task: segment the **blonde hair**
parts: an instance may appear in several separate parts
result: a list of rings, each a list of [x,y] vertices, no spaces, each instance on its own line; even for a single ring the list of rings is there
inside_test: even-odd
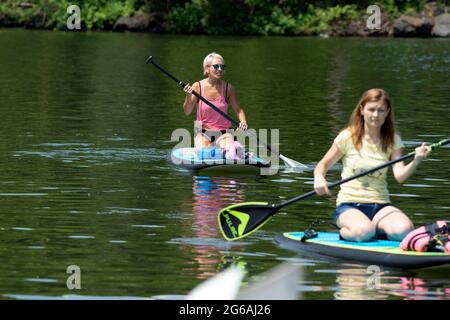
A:
[[[361,115],[361,111],[367,102],[381,102],[386,106],[388,114],[381,128],[381,143],[383,152],[388,153],[394,144],[395,126],[394,121],[394,109],[391,100],[388,95],[383,89],[373,88],[363,93],[358,103],[353,111],[349,121],[348,128],[350,130],[353,144],[358,151],[361,147],[362,141],[364,134],[364,119]]]
[[[207,69],[211,64],[212,60],[217,59],[223,60],[222,61],[224,64],[225,62],[225,61],[223,57],[220,54],[213,52],[211,53],[210,53],[204,58],[203,65],[203,73],[205,76],[209,74],[208,73]]]

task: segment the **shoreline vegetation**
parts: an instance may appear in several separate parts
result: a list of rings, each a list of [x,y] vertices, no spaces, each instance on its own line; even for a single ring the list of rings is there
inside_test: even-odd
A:
[[[400,0],[363,1],[253,0],[191,0],[187,1],[177,0],[39,0],[31,1],[5,0],[0,3],[0,28],[15,28],[20,27],[29,29],[68,30],[67,22],[72,13],[66,10],[72,5],[77,5],[80,10],[80,23],[81,31],[107,31],[120,32],[124,31],[177,34],[231,35],[269,35],[334,37],[338,36],[381,37],[450,37],[450,9],[448,1]],[[367,10],[372,5],[378,6],[379,11]]]

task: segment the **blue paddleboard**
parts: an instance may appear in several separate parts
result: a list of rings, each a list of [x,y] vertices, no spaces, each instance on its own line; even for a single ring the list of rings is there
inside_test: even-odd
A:
[[[358,262],[373,265],[379,265],[398,268],[413,269],[439,266],[441,265],[450,264],[450,254],[439,252],[425,252],[403,251],[400,247],[400,242],[396,241],[384,240],[375,239],[367,242],[352,242],[339,239],[339,233],[329,232],[318,232],[318,236],[301,242],[304,232],[286,232],[276,236],[275,241],[280,247],[300,253],[310,253]]]

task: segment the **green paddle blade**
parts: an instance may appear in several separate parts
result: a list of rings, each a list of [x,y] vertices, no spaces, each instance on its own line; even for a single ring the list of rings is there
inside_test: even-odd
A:
[[[219,211],[218,218],[218,222],[222,233],[225,239],[230,240],[235,240],[240,239],[254,232],[264,225],[265,223],[269,221],[273,214],[277,209],[275,205],[272,205],[265,202],[248,202],[244,203],[229,206]]]

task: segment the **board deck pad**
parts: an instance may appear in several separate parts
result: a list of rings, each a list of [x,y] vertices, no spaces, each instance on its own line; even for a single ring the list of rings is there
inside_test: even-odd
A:
[[[400,242],[396,241],[384,240],[375,239],[367,242],[353,242],[339,239],[339,233],[331,232],[318,232],[318,236],[308,240],[304,243],[301,242],[304,232],[287,232],[276,236],[275,240],[281,247],[298,252],[308,252],[331,257],[356,261],[369,264],[389,266],[391,267],[411,269],[437,266],[441,265],[450,264],[450,254],[439,252],[426,252],[404,251],[400,248]]]

